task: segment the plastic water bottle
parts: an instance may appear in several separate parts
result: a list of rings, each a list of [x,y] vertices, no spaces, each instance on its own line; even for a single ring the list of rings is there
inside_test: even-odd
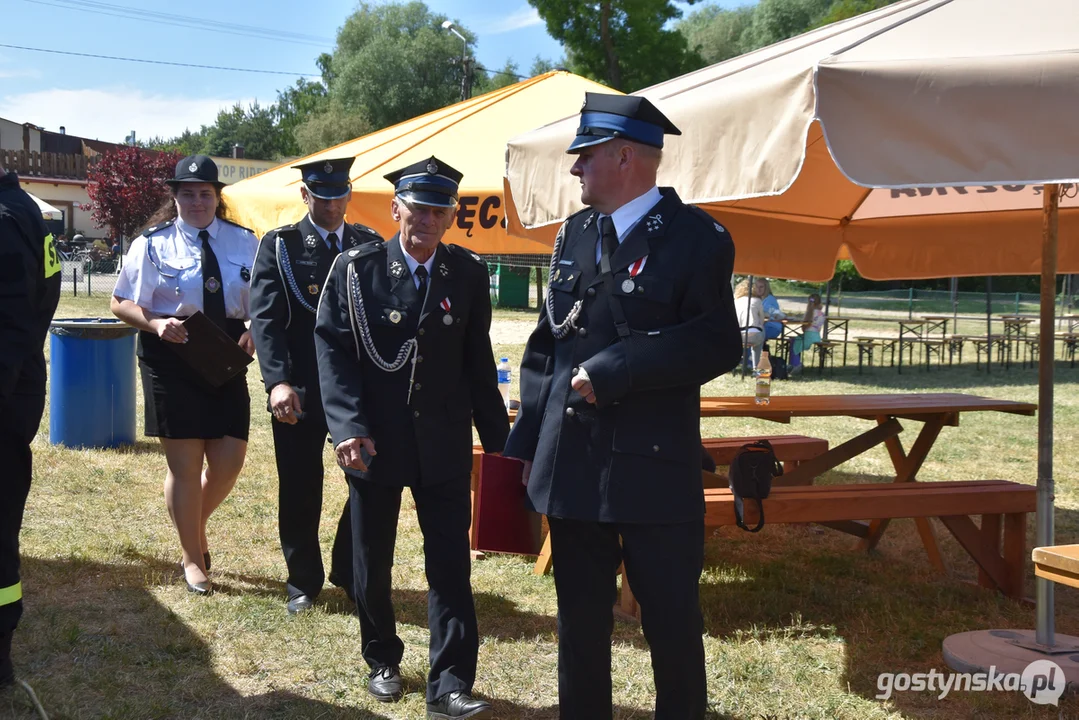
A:
[[[754,373],[755,377],[755,403],[758,405],[768,405],[770,402],[770,388],[772,369],[767,351],[762,351],[759,361]]]
[[[510,405],[511,368],[507,357],[501,358],[497,368],[498,387],[503,399],[504,404],[508,411]]]

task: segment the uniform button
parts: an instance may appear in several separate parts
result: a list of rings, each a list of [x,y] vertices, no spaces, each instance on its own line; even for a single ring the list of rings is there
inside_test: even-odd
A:
[[[590,297],[594,297],[596,295],[596,291],[595,288],[589,287],[586,291],[586,295]]]
[[[653,449],[654,452],[659,452],[660,448],[658,445],[654,445],[652,449]]]
[[[566,416],[571,417],[575,416],[575,410],[571,407],[567,407],[565,411]]]
[[[417,410],[418,411],[414,411],[413,416],[414,414],[414,418],[418,418],[420,416],[420,412]]]
[[[572,368],[572,375],[576,376],[579,372],[580,368],[575,366],[575,367]]]
[[[578,333],[580,337],[584,338],[587,337],[588,333],[587,328],[578,328]]]
[[[418,355],[416,358],[416,362],[418,363],[422,363],[423,361],[423,357],[422,355]]]
[[[416,383],[413,388],[417,391],[421,390],[422,389],[422,385],[420,383]]]
[[[418,335],[423,336],[425,333],[425,329],[421,328],[418,331]]]
[[[637,292],[640,293],[644,293],[645,291],[644,287],[639,285],[637,289]]]

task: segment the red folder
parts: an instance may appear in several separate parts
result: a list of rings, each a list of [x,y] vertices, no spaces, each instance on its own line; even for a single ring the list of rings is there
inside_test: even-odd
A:
[[[493,455],[483,454],[481,458],[474,539],[476,549],[482,551],[537,555],[540,548],[541,516],[525,508],[526,487],[521,483],[522,465],[520,460]]]

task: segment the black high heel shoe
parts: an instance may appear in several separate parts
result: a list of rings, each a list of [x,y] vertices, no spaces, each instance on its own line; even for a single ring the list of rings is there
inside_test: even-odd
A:
[[[188,591],[201,596],[207,596],[213,594],[213,589],[211,581],[208,580],[204,582],[193,583],[187,580],[186,573],[186,569],[182,560],[180,562],[180,567],[181,571],[184,576],[185,583]]]
[[[204,565],[206,571],[209,572],[211,568],[211,556],[209,551],[203,553]]]

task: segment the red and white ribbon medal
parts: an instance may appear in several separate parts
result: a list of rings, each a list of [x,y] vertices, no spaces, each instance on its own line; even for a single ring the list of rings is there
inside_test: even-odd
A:
[[[624,280],[621,286],[624,293],[632,293],[636,286],[632,278],[634,278],[644,269],[648,256],[646,255],[632,263],[629,268],[630,279]]]
[[[451,315],[449,314],[451,310],[451,303],[450,298],[446,297],[440,302],[440,306],[446,314],[443,318],[442,322],[446,325],[452,325],[454,321]]]

